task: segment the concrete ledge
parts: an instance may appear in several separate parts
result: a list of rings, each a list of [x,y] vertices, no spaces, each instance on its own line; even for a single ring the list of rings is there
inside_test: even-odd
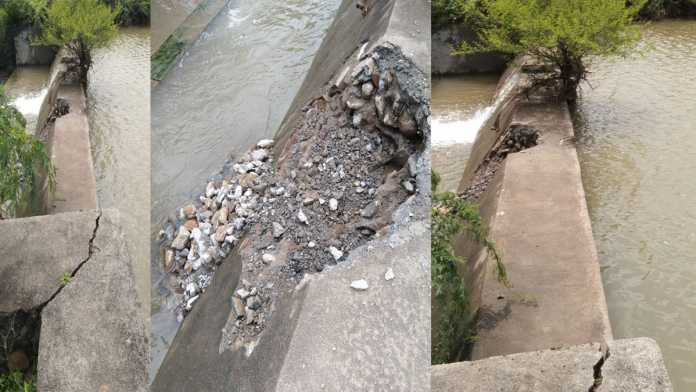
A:
[[[471,362],[432,366],[432,391],[439,392],[513,392],[523,391],[546,392],[587,392],[595,382],[595,369],[603,355],[599,344],[586,344],[584,345],[497,357]],[[608,346],[609,356],[601,368],[602,383],[597,391],[612,391],[672,392],[672,387],[659,348],[654,340],[645,338],[612,341]]]
[[[28,310],[43,304],[59,289],[62,274],[73,272],[82,261],[88,258],[88,245],[94,231],[98,214],[95,210],[54,215],[0,221],[0,252],[3,256],[0,260],[0,275],[4,281],[0,288],[0,312],[11,312],[19,309]]]
[[[413,391],[427,390],[430,353],[429,335],[430,323],[430,279],[429,266],[430,233],[429,226],[419,220],[397,231],[389,237],[354,250],[345,262],[312,278],[308,283],[307,292],[292,340],[281,371],[276,390],[280,391],[361,390],[390,390]],[[365,278],[370,288],[362,293],[349,288],[351,281]],[[384,277],[387,268],[392,268],[397,277],[387,282]]]
[[[69,284],[42,310],[42,323],[39,348],[38,375],[38,387],[40,391],[61,392],[84,391],[147,391],[147,370],[149,366],[149,345],[144,322],[140,317],[140,306],[135,288],[131,262],[120,226],[118,213],[114,209],[102,212],[91,248],[91,254]]]
[[[478,359],[499,355],[538,350],[565,345],[574,345],[608,340],[612,337],[597,255],[588,214],[576,150],[572,142],[574,131],[566,104],[540,103],[519,104],[511,118],[512,124],[524,124],[539,130],[541,141],[539,145],[519,153],[509,154],[501,170],[499,183],[488,189],[498,199],[491,225],[491,235],[502,254],[513,288],[508,289],[499,283],[493,273],[488,273],[484,280],[478,327],[479,340],[474,346],[472,358]]]
[[[52,162],[56,171],[56,186],[55,193],[49,199],[47,210],[49,214],[82,210],[92,210],[97,208],[96,182],[92,159],[89,125],[86,110],[86,99],[81,86],[77,85],[62,85],[58,92],[58,97],[66,100],[70,106],[70,113],[56,119],[53,129],[49,135],[49,146]]]

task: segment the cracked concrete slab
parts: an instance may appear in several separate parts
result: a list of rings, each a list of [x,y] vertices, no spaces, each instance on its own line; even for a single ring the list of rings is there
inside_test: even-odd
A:
[[[614,341],[609,344],[610,356],[602,368],[603,383],[596,391],[627,392],[639,391],[644,392],[671,392],[673,389],[660,348],[656,341],[650,338],[639,338],[635,339],[627,339]]]
[[[42,216],[0,221],[0,260],[0,274],[3,278],[3,283],[0,287],[0,312],[9,312],[21,309],[28,310],[39,306],[49,300],[60,287],[61,278],[64,274],[73,272],[88,255],[88,244],[94,230],[98,211],[83,211],[66,213],[49,216]]]
[[[583,345],[493,357],[476,361],[432,366],[432,392],[521,392],[526,391],[533,392],[588,392],[595,382],[595,366],[603,355],[601,344],[596,343]],[[672,388],[659,347],[654,340],[646,338],[616,340],[608,343],[609,356],[602,368],[602,384],[595,390],[616,392],[629,391],[671,392]]]
[[[277,391],[399,390],[420,391],[428,390],[430,357],[430,257],[430,229],[426,221],[416,221],[405,225],[389,236],[353,250],[346,261],[317,275],[313,275],[307,284],[305,299],[276,387]],[[351,281],[365,279],[370,287],[364,291],[356,291],[350,287]],[[389,267],[394,271],[395,279],[387,281],[384,274]]]
[[[101,216],[89,259],[82,265],[71,280],[43,310],[38,363],[38,388],[42,391],[58,392],[79,391],[147,391],[147,370],[149,366],[148,340],[145,323],[141,318],[130,257],[127,251],[125,239],[120,228],[118,211],[114,210],[104,210]]]

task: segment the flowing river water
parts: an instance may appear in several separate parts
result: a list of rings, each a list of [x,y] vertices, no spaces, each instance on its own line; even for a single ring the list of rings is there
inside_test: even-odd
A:
[[[185,202],[194,200],[211,177],[222,168],[226,160],[240,155],[259,139],[273,137],[303,80],[339,5],[340,0],[238,1],[233,0],[211,21],[207,29],[184,55],[182,59],[153,91],[152,122],[153,126],[152,153],[152,186],[151,239],[155,237],[168,217],[172,217]],[[170,295],[161,266],[158,243],[152,242],[152,377],[155,373],[179,327],[170,308]]]
[[[696,391],[696,264],[696,21],[662,21],[645,26],[639,54],[626,59],[596,61],[589,81],[593,87],[585,86],[574,116],[584,183],[600,260],[612,327],[616,338],[649,336],[656,339],[661,346],[676,392]],[[483,116],[490,110],[498,76],[462,76],[433,80],[433,168],[441,173],[443,182],[439,190],[456,190],[465,165],[471,143]]]
[[[615,61],[601,61],[594,66],[590,81],[594,89],[585,88],[575,118],[583,176],[593,228],[601,263],[611,322],[616,338],[646,336],[655,338],[662,348],[676,392],[696,391],[696,21],[664,21],[647,26],[641,47],[647,51],[644,55]]]
[[[143,304],[143,312],[149,315],[149,271],[150,173],[149,169],[150,153],[150,114],[149,71],[150,51],[149,28],[122,28],[113,44],[106,48],[98,49],[93,55],[94,64],[90,72],[87,96],[93,158],[95,169],[98,199],[101,208],[115,208],[119,210],[130,254],[134,261],[137,291]]]
[[[437,78],[432,81],[432,131],[433,139],[432,168],[442,177],[438,190],[443,191],[456,191],[468,159],[471,147],[479,130],[495,109],[493,100],[496,92],[499,75],[473,75]]]

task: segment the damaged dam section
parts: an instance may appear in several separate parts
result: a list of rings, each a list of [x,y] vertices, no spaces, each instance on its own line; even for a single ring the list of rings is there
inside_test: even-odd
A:
[[[352,1],[345,1],[276,140],[261,140],[236,162],[228,162],[218,176],[211,180],[197,202],[180,209],[177,222],[172,222],[161,231],[164,265],[178,298],[181,327],[151,387],[153,391],[204,390],[315,390],[338,385],[360,389],[375,385],[400,389],[427,389],[429,346],[427,337],[429,277],[426,251],[429,247],[429,160],[430,118],[428,78],[423,66],[426,59],[409,54],[403,45],[392,43],[389,25],[407,9],[416,8],[419,22],[429,17],[427,3],[413,5],[400,1],[387,1],[367,11],[356,9]],[[334,33],[350,28],[363,31],[338,48],[330,44]],[[329,58],[343,58],[328,68],[316,66]],[[377,19],[376,27],[366,24]]]
[[[62,391],[89,390],[122,390],[145,391],[147,377],[146,368],[148,361],[146,326],[138,315],[140,305],[132,294],[135,290],[125,240],[120,230],[119,215],[115,210],[73,212],[4,221],[0,222],[2,240],[0,248],[5,256],[0,268],[8,283],[0,291],[0,331],[11,331],[18,315],[33,314],[24,329],[14,328],[15,333],[22,330],[30,333],[13,342],[14,353],[21,349],[25,357],[10,352],[8,365],[36,369],[36,383],[39,390]],[[35,244],[50,244],[50,247],[40,247]],[[4,317],[12,313],[15,317]]]
[[[479,204],[481,214],[503,259],[512,287],[507,287],[499,282],[494,271],[494,263],[482,245],[463,234],[454,243],[455,253],[468,261],[461,273],[471,291],[471,308],[476,318],[475,326],[477,338],[470,348],[469,361],[432,366],[433,391],[459,390],[480,391],[497,389],[508,390],[517,382],[538,391],[575,390],[579,391],[630,390],[671,391],[672,387],[657,343],[649,339],[613,340],[612,334],[575,143],[575,133],[567,103],[558,100],[554,90],[528,90],[534,74],[539,68],[523,56],[512,63],[499,82],[499,91],[516,79],[513,92],[496,110],[478,134],[459,188],[460,197]]]

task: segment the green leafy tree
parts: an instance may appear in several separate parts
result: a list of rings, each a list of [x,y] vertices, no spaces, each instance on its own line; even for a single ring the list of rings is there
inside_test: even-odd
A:
[[[555,71],[535,79],[535,86],[560,86],[561,92],[568,100],[576,99],[578,86],[587,77],[589,61],[595,56],[604,56],[627,55],[641,37],[639,27],[634,24],[635,17],[647,0],[639,0],[627,5],[626,0],[480,0],[481,13],[486,16],[479,31],[479,39],[475,44],[463,43],[454,53],[459,54],[467,54],[480,52],[498,52],[513,55],[525,53],[550,66]]]
[[[79,72],[80,80],[86,85],[88,72],[92,65],[92,50],[106,46],[117,36],[117,26],[114,21],[120,12],[120,6],[113,8],[99,0],[53,0],[48,9],[43,28],[43,33],[37,43],[51,46],[64,47],[74,56],[77,61],[76,66]]]
[[[18,209],[24,208],[35,195],[40,186],[44,173],[48,178],[49,188],[52,188],[55,180],[54,171],[44,145],[41,141],[26,133],[25,128],[26,124],[24,119],[17,109],[10,105],[0,89],[0,215],[13,216]]]

